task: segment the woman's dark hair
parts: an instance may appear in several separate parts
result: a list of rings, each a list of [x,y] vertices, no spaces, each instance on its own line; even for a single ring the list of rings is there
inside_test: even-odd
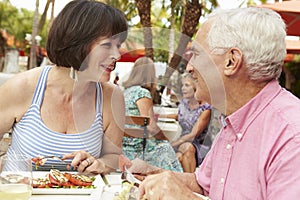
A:
[[[49,31],[46,47],[48,56],[51,62],[59,66],[68,67],[72,67],[77,70],[84,70],[80,67],[88,54],[89,54],[91,45],[100,37],[107,37],[120,38],[121,42],[124,42],[127,37],[127,32],[128,28],[127,21],[124,14],[119,10],[113,7],[97,1],[89,0],[74,0],[67,4],[55,19]]]

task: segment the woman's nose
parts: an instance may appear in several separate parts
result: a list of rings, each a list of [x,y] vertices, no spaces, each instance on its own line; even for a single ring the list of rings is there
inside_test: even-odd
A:
[[[113,53],[112,51],[111,59],[115,62],[121,58],[121,56],[120,52],[118,48],[114,48]]]

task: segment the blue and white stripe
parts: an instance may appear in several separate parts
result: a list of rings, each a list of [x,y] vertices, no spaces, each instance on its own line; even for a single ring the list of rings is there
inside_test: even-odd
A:
[[[100,84],[97,84],[96,111],[96,116],[95,120],[89,129],[81,133],[69,134],[63,134],[49,130],[43,122],[41,118],[40,109],[43,99],[47,81],[48,74],[51,68],[49,65],[43,69],[33,96],[32,104],[29,109],[24,115],[19,122],[14,124],[12,132],[12,142],[7,152],[7,155],[20,154],[25,154],[35,158],[38,155],[62,155],[80,150],[85,150],[96,158],[100,157],[102,145],[103,135],[104,134],[102,120],[102,90]]]

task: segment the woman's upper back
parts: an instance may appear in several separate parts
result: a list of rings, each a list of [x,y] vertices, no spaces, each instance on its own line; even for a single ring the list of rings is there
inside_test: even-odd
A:
[[[140,115],[139,109],[137,103],[136,103],[139,99],[143,98],[147,98],[152,99],[150,92],[146,89],[141,87],[142,86],[131,86],[133,87],[126,88],[124,91],[125,106],[126,110],[126,115]]]

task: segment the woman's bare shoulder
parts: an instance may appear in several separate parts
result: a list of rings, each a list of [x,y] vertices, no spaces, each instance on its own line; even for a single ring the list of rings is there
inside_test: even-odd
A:
[[[123,93],[120,87],[116,85],[109,82],[103,82],[105,83],[101,83],[102,88],[103,90],[104,96],[119,95],[123,95]]]
[[[42,70],[42,68],[38,67],[40,68],[35,68],[15,75],[10,81],[10,85],[16,88],[17,90],[24,91],[35,89],[38,79]]]
[[[1,92],[5,92],[8,97],[11,94],[15,95],[19,97],[24,98],[30,95],[31,97],[33,93],[37,83],[39,76],[41,72],[42,68],[35,68],[33,69],[19,73],[13,76],[9,79],[3,84]]]

